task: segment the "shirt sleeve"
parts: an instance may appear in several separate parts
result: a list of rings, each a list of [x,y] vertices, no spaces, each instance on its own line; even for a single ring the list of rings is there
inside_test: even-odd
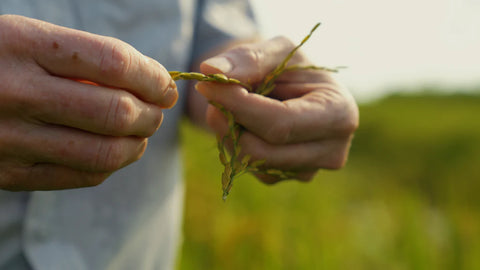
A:
[[[248,0],[199,0],[198,3],[196,29],[195,27],[194,46],[192,57],[193,61],[197,60],[211,50],[219,47],[229,41],[237,39],[249,39],[258,36],[258,29],[252,8]]]

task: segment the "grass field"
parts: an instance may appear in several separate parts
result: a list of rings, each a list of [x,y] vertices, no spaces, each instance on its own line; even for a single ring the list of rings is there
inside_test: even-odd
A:
[[[361,119],[360,128],[356,134],[347,166],[342,171],[321,171],[312,183],[286,182],[272,186],[265,186],[249,176],[238,179],[227,201],[222,202],[220,179],[222,168],[218,163],[214,137],[185,123],[182,128],[187,185],[184,225],[184,242],[177,268],[182,270],[199,269],[369,269],[409,270],[414,269],[480,269],[480,96],[418,94],[407,96],[397,95],[360,107]]]

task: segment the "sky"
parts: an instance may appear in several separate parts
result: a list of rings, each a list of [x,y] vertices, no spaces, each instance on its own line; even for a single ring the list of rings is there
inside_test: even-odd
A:
[[[431,86],[452,91],[480,86],[480,0],[295,0],[251,0],[263,35],[267,38],[283,35],[298,43],[318,21],[322,24],[302,50],[319,66],[348,66],[337,75],[359,101],[366,101],[381,97],[394,90],[411,91],[426,86]]]

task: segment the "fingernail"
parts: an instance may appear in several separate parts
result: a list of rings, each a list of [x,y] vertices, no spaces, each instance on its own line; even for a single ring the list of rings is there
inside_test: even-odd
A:
[[[165,91],[163,101],[163,103],[166,108],[170,108],[174,106],[178,98],[178,94],[177,87],[174,81],[172,80],[171,80]]]
[[[222,73],[227,73],[233,70],[233,65],[229,59],[225,57],[219,56],[218,57],[214,57],[204,61],[204,64],[209,65],[209,66],[218,70]]]

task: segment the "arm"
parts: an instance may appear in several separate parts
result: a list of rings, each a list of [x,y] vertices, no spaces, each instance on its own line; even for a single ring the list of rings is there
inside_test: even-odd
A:
[[[118,40],[74,30],[19,16],[3,15],[0,19],[0,135],[0,189],[15,190],[45,190],[71,188],[97,185],[107,178],[111,173],[139,159],[145,150],[147,138],[159,128],[163,119],[162,108],[172,107],[177,99],[176,87],[166,70],[158,63],[144,56],[130,46]]]

